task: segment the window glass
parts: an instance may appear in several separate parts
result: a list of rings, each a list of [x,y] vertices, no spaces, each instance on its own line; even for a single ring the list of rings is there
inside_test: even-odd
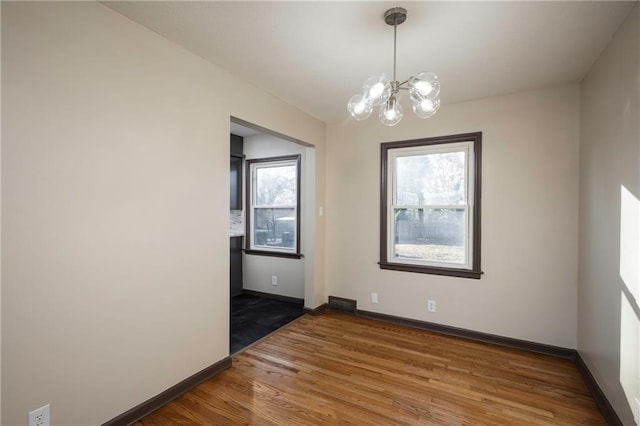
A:
[[[394,230],[394,257],[398,259],[424,261],[432,263],[449,263],[461,265],[466,264],[465,241],[465,209],[395,209],[394,214],[395,225]]]
[[[450,152],[448,153],[437,153],[397,157],[395,166],[396,174],[394,193],[397,198],[395,204],[404,205],[442,204],[446,205],[457,204],[464,204],[466,200],[465,173],[465,152]]]
[[[296,220],[294,208],[254,208],[254,243],[255,247],[271,248],[294,248],[296,236]]]
[[[276,165],[256,168],[256,205],[296,205],[296,164],[292,165]]]

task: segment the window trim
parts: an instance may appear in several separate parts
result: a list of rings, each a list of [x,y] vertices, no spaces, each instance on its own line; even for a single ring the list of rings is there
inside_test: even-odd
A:
[[[301,228],[301,154],[296,155],[292,155],[252,159],[246,160],[246,191],[245,198],[246,202],[245,239],[245,248],[244,252],[247,254],[289,258],[299,259],[303,257],[300,252]],[[296,166],[296,242],[295,250],[283,249],[274,249],[270,250],[256,247],[252,247],[252,228],[251,230],[253,203],[253,197],[252,190],[253,178],[251,170],[253,164],[268,163],[277,163],[279,162],[295,162]]]
[[[481,157],[482,132],[469,133],[395,142],[381,143],[381,169],[380,210],[380,258],[379,267],[381,269],[478,279],[482,276],[481,265]],[[389,150],[459,143],[471,142],[474,154],[473,163],[473,175],[469,182],[474,195],[473,204],[469,210],[472,215],[471,222],[471,244],[472,256],[470,269],[439,266],[430,266],[407,263],[390,262],[388,256],[389,229],[388,222],[388,213],[390,198],[392,194],[392,182],[389,182],[389,159],[392,158]]]

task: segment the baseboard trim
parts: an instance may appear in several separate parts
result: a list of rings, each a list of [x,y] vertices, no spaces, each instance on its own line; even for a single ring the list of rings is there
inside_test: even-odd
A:
[[[300,305],[304,305],[304,299],[274,294],[257,291],[253,290],[243,289],[242,294],[252,295],[255,296],[267,298],[286,302],[293,303]]]
[[[328,304],[324,303],[319,306],[314,309],[315,308],[310,308],[304,307],[303,311],[305,314],[309,314],[313,316],[318,315],[322,313],[327,310]]]
[[[112,419],[104,423],[102,426],[127,426],[132,424],[155,411],[193,388],[217,375],[232,366],[232,360],[229,356],[214,364],[198,372],[168,389]]]
[[[556,357],[575,361],[577,353],[574,349],[570,349],[544,344],[490,334],[434,323],[372,312],[360,310],[357,310],[357,315],[363,317],[384,321],[395,324],[421,329],[451,336],[459,337],[481,342],[494,344],[527,351],[549,355]]]
[[[583,379],[605,419],[610,426],[623,426],[622,422],[613,408],[613,407],[598,384],[579,352],[576,351],[575,363]]]

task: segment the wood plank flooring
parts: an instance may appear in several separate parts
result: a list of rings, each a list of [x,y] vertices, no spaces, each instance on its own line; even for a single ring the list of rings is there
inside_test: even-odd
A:
[[[602,425],[606,424],[572,361],[437,334],[425,331],[337,313],[325,313],[318,316],[306,315],[233,358],[232,367],[138,422],[137,426],[168,425],[215,425],[238,424],[274,425],[327,425],[334,424],[409,425],[420,424],[443,425]]]

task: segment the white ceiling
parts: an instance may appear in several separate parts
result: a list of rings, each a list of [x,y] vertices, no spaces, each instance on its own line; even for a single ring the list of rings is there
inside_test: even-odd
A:
[[[131,1],[127,2],[107,2],[103,4],[175,42],[198,55],[326,122],[337,122],[347,118],[346,103],[353,94],[360,92],[362,83],[369,75],[392,72],[393,29],[382,21],[384,12],[395,5],[408,9],[408,20],[398,28],[398,77],[401,81],[422,70],[435,71],[440,77],[443,104],[580,81],[636,3],[632,2],[399,2],[244,2]]]

